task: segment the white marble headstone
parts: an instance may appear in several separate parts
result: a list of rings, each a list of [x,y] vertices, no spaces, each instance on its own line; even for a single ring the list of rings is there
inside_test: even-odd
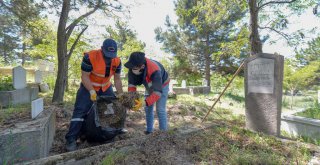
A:
[[[42,81],[42,72],[40,70],[36,70],[38,71],[35,71],[35,83],[41,83]]]
[[[27,86],[26,81],[26,72],[24,68],[20,66],[13,68],[13,85],[15,89],[22,89],[26,87]]]
[[[186,88],[186,80],[182,80],[181,86],[182,88]]]
[[[43,110],[43,98],[38,98],[40,99],[37,99],[33,101],[32,102],[32,112],[31,110],[32,119],[36,118]]]

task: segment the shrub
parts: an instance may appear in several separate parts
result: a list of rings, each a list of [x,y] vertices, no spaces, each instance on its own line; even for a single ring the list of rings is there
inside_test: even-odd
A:
[[[0,91],[7,91],[14,90],[13,85],[13,80],[11,75],[9,76],[5,76],[1,75],[0,78]]]

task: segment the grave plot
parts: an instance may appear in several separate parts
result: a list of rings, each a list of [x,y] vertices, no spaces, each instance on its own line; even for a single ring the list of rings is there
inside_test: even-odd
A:
[[[121,128],[122,121],[126,117],[125,123],[125,127],[129,129],[129,133],[115,137],[115,141],[131,138],[136,135],[136,133],[141,134],[145,126],[141,124],[134,124],[133,120],[143,119],[143,111],[135,112],[128,112],[131,115],[127,116],[126,114],[128,109],[131,109],[134,104],[134,100],[142,96],[140,94],[130,93],[125,93],[121,98],[113,102],[114,115],[104,115],[103,111],[104,112],[107,105],[104,102],[98,103],[98,110],[99,118],[101,126],[105,127],[108,126],[116,128]],[[51,151],[50,150],[50,155],[54,155],[59,154],[66,152],[65,147],[66,141],[65,136],[68,131],[73,109],[66,109],[56,106],[52,106],[57,115],[56,122],[56,134]],[[78,149],[82,149],[103,144],[104,143],[88,143],[87,141],[79,139],[78,144]],[[140,133],[129,127],[138,127],[141,131]]]
[[[0,102],[1,106],[0,113],[0,163],[13,163],[36,159],[48,156],[48,154],[52,144],[55,131],[55,112],[47,108],[44,108],[43,102],[43,98],[38,98],[39,86],[32,87],[28,87],[26,83],[26,73],[25,69],[19,66],[12,69],[14,91],[0,91]],[[40,72],[36,72],[35,78],[35,82],[41,82],[41,77]]]
[[[186,80],[183,80],[180,87],[173,87],[173,85],[177,84],[176,81],[174,81],[171,83],[170,84],[170,89],[176,93],[174,94],[188,94],[193,95],[206,94],[206,95],[210,93],[210,86],[207,86],[207,81],[205,80],[203,80],[202,86],[187,86],[187,84]]]
[[[36,85],[36,87],[28,87],[26,81],[26,70],[20,66],[19,66],[12,69],[13,83],[14,90],[6,91],[0,91],[0,103],[1,107],[7,107],[16,105],[20,104],[29,103],[38,97],[39,89]],[[40,81],[41,77],[39,77],[39,72],[36,77],[36,81]]]
[[[24,111],[20,112],[19,115],[15,114],[9,115],[4,121],[0,128],[0,162],[12,164],[11,163],[26,161],[40,158],[48,156],[49,151],[53,142],[53,138],[55,133],[55,114],[52,110],[48,109],[40,112],[41,105],[35,105],[36,111],[32,113],[30,108],[28,108]],[[37,117],[33,116],[37,114],[39,115]],[[33,120],[32,117],[36,117]]]
[[[282,142],[273,137],[263,136],[267,141],[255,141],[255,134],[244,130],[233,127],[217,125],[186,125],[168,132],[157,132],[150,135],[137,137],[116,142],[88,148],[52,156],[45,158],[24,163],[25,164],[65,164],[69,165],[76,164],[149,164],[199,164],[203,163],[214,164],[237,164],[240,162],[245,162],[255,164],[290,164],[294,163],[303,164],[307,164],[309,159],[303,156],[306,152],[311,153],[319,153],[319,149],[310,147],[306,148],[302,145],[298,145],[292,142]],[[275,153],[271,155],[268,153]],[[316,157],[314,161],[317,162]]]

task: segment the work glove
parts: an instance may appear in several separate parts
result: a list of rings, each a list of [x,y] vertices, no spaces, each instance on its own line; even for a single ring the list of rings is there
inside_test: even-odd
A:
[[[143,98],[139,98],[141,99],[136,99],[135,101],[135,105],[133,107],[134,112],[135,111],[139,111],[141,108],[145,106],[145,102]]]
[[[90,90],[90,97],[91,101],[95,102],[97,99],[97,95],[95,90]]]

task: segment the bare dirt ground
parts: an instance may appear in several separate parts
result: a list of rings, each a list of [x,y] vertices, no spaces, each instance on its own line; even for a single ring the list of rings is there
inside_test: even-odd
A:
[[[69,125],[72,113],[72,109],[66,109],[60,108],[56,106],[52,106],[52,107],[56,113],[56,133],[53,145],[49,155],[54,155],[66,152],[65,147],[66,142],[64,138],[69,128]],[[128,110],[125,124],[125,128],[129,131],[126,134],[120,135],[115,138],[115,141],[117,141],[144,136],[145,124],[145,114],[143,110],[137,111],[132,111]],[[198,118],[192,115],[185,114],[181,115],[180,108],[188,108],[180,104],[175,105],[169,105],[167,110],[168,112],[169,125],[176,125],[189,122],[201,122],[200,118]],[[85,141],[78,140],[77,142],[79,149],[87,148],[92,146],[101,145],[101,143],[88,143]],[[100,115],[100,119],[102,123],[111,121],[115,122],[118,120],[111,120],[107,119],[102,115]],[[158,128],[158,123],[156,113],[155,114],[155,130],[159,129]],[[117,109],[115,113],[117,114]]]
[[[79,151],[73,152],[66,152],[65,147],[65,136],[68,130],[73,108],[69,106],[65,107],[57,105],[46,104],[46,109],[53,110],[56,114],[56,133],[50,154],[52,157],[36,160],[34,164],[49,164],[53,162],[60,163],[71,161],[75,161],[74,164],[82,163],[80,161],[91,162],[89,164],[201,164],[201,162],[212,164],[289,164],[296,162],[299,164],[307,164],[308,159],[307,155],[313,152],[307,150],[300,146],[283,144],[271,137],[260,135],[243,129],[244,123],[244,119],[229,119],[231,112],[227,111],[212,112],[209,116],[206,124],[215,125],[214,127],[206,128],[194,133],[188,133],[189,129],[183,130],[186,126],[204,127],[201,121],[207,110],[206,107],[187,104],[182,102],[175,101],[170,103],[167,107],[169,126],[170,130],[167,132],[159,132],[156,111],[155,114],[155,133],[148,135],[144,135],[145,125],[145,114],[143,110],[137,111],[127,111],[125,126],[129,133],[117,136],[114,141],[106,144],[98,143],[89,143],[85,141],[78,140]],[[119,119],[113,118],[101,119],[102,122],[116,123]],[[133,103],[127,98],[125,100],[131,107]],[[116,111],[116,114],[125,112],[122,110]]]
[[[18,111],[10,113],[6,113],[5,110],[0,109],[0,131],[1,131],[8,128],[14,128],[16,123],[23,122],[27,122],[32,120],[31,117],[30,109],[28,108],[25,109],[27,110],[23,109],[20,111]]]

